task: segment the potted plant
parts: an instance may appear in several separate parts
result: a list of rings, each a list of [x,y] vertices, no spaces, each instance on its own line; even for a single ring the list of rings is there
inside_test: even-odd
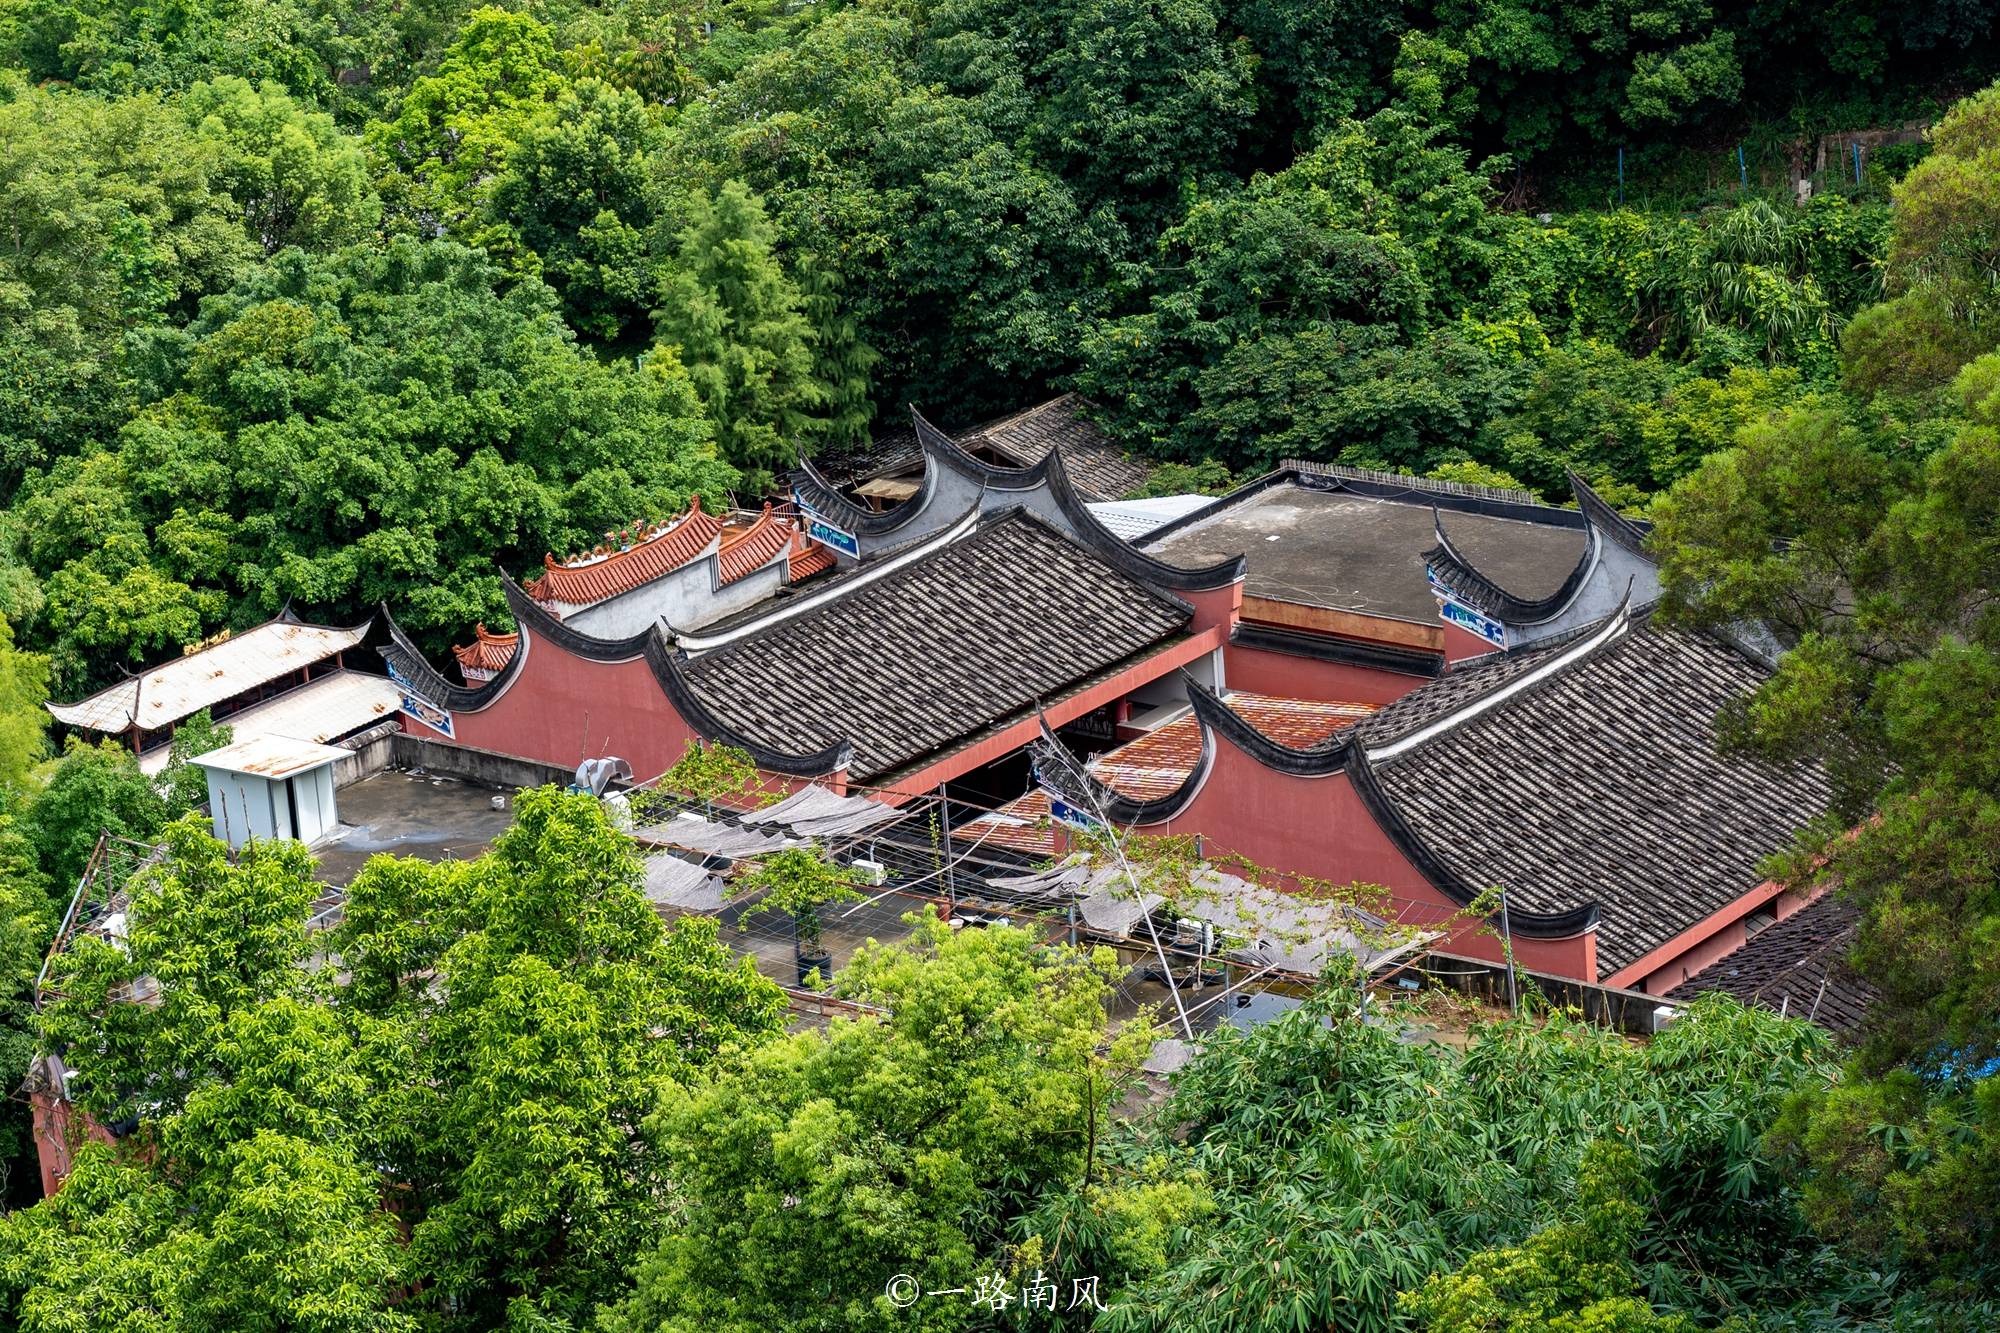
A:
[[[834,903],[857,901],[862,897],[842,878],[837,869],[813,847],[788,848],[764,857],[755,870],[739,881],[738,897],[761,893],[760,907],[789,913],[795,923],[798,984],[804,987],[815,973],[823,980],[829,976],[831,959],[823,944],[820,908]]]

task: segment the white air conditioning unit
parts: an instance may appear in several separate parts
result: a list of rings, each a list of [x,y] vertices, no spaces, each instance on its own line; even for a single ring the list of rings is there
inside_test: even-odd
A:
[[[1656,1035],[1680,1015],[1681,1009],[1672,1005],[1660,1005],[1653,1008],[1650,1015],[1650,1032]]]
[[[854,879],[867,885],[879,887],[885,884],[888,872],[885,864],[876,861],[864,859],[857,859],[848,863],[848,867]]]

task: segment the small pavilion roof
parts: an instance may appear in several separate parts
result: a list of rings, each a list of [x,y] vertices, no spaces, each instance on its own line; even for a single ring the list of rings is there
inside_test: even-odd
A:
[[[190,762],[206,769],[244,774],[274,780],[279,780],[328,765],[350,756],[350,751],[314,742],[266,733],[255,736],[194,758]]]
[[[546,554],[543,574],[522,586],[537,602],[584,606],[636,589],[703,556],[719,538],[723,527],[719,519],[703,511],[699,495],[692,497],[688,511],[674,519],[651,527],[630,545],[621,549],[601,549],[562,563]]]
[[[70,726],[103,732],[127,732],[135,723],[145,731],[164,730],[197,712],[361,645],[369,624],[343,629],[302,623],[288,614],[144,671],[73,704],[47,706],[56,720]]]
[[[461,669],[494,672],[505,666],[512,657],[518,645],[518,632],[498,634],[492,632],[481,622],[476,625],[473,643],[465,646],[453,646],[452,651]]]

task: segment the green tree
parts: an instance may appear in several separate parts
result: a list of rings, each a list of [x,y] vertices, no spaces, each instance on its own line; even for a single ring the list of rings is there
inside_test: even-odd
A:
[[[635,93],[588,78],[565,88],[523,131],[508,153],[506,168],[495,181],[488,206],[498,229],[481,234],[481,242],[495,251],[520,250],[508,256],[517,267],[538,272],[562,297],[570,326],[592,339],[615,343],[651,309],[655,280],[647,235],[657,215],[650,165],[659,140],[654,117]]]
[[[225,724],[216,725],[208,709],[202,709],[182,720],[175,729],[170,745],[168,761],[160,776],[170,817],[179,816],[200,807],[208,800],[206,771],[189,761],[229,745],[234,737],[233,728]]]
[[[32,767],[46,754],[49,716],[44,706],[48,698],[48,663],[44,657],[15,649],[13,631],[4,617],[0,617],[0,794],[10,787],[19,787]]]
[[[1577,1174],[1579,1199],[1573,1215],[1540,1230],[1519,1246],[1481,1252],[1450,1275],[1432,1275],[1420,1289],[1401,1296],[1402,1310],[1429,1333],[1692,1333],[1696,1325],[1684,1315],[1659,1315],[1638,1293],[1639,1280],[1630,1257],[1645,1223],[1645,1182],[1636,1153],[1623,1144],[1599,1139],[1586,1150]]]
[[[128,748],[111,739],[92,746],[72,737],[63,755],[46,768],[20,822],[20,831],[34,849],[36,859],[61,910],[75,888],[101,831],[141,841],[153,838],[167,821],[167,806]]]
[[[159,867],[131,881],[123,943],[84,934],[58,958],[40,1037],[66,1052],[78,1100],[103,1123],[132,1123],[140,1152],[88,1149],[59,1197],[0,1222],[0,1289],[8,1315],[28,1329],[71,1329],[65,1312],[162,1321],[145,1327],[392,1330],[450,1326],[576,1328],[626,1287],[629,1269],[655,1234],[670,1183],[645,1117],[668,1086],[783,1030],[784,996],[719,941],[712,919],[665,926],[643,895],[634,849],[591,797],[545,788],[520,795],[514,825],[478,860],[437,863],[377,857],[352,882],[345,915],[331,939],[308,928],[319,892],[308,852],[294,841],[255,841],[234,857],[190,818],[169,826]]]
[[[146,661],[223,623],[257,623],[292,600],[356,619],[386,600],[404,625],[444,637],[504,612],[495,567],[520,569],[591,542],[608,527],[676,511],[696,492],[719,509],[736,474],[717,458],[691,384],[668,362],[646,367],[606,363],[576,348],[549,289],[532,279],[508,283],[489,258],[448,242],[405,242],[320,257],[287,250],[229,295],[210,300],[173,361],[169,390],[125,426],[115,450],[53,470],[21,501],[28,535],[23,556],[48,578],[44,622],[67,693],[103,677],[116,660]]]
[[[413,82],[393,118],[371,123],[367,140],[387,169],[379,185],[393,224],[425,237],[445,233],[463,237],[475,228],[487,197],[512,148],[545,106],[559,94],[564,82],[551,30],[531,15],[488,7],[472,11],[434,72]]]
[[[664,279],[655,327],[659,350],[683,365],[714,424],[721,456],[742,470],[752,493],[767,489],[773,476],[796,461],[801,444],[821,429],[817,413],[828,404],[828,389],[814,375],[812,330],[802,311],[804,298],[772,254],[773,233],[761,201],[739,182],[727,182],[712,199],[697,195],[690,203],[689,221],[681,234],[677,256]]]
[[[371,235],[381,215],[381,201],[374,191],[361,143],[341,131],[330,115],[302,107],[275,85],[255,86],[240,78],[226,77],[195,85],[180,100],[180,108],[199,137],[221,147],[216,167],[217,181],[236,200],[251,236],[270,254],[293,244],[310,249],[334,249]]]
[[[1104,1005],[1117,974],[1109,954],[1040,949],[1031,932],[1005,927],[953,932],[933,917],[903,944],[866,946],[840,976],[840,991],[888,1012],[790,1036],[750,1054],[742,1065],[669,1088],[654,1119],[682,1205],[657,1251],[640,1264],[637,1291],[603,1318],[608,1330],[946,1329],[963,1326],[964,1311],[941,1299],[898,1310],[884,1294],[892,1275],[915,1274],[927,1289],[963,1285],[1000,1262],[1006,1229],[1039,1181],[1074,1178],[1089,1155],[1092,1116],[1105,1117],[1154,1034],[1142,1022],[1108,1033]]]

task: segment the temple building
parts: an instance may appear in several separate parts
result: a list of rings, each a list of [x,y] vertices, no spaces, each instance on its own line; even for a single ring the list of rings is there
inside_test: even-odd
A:
[[[349,659],[362,649],[373,622],[345,628],[304,623],[287,609],[275,619],[247,630],[224,635],[69,705],[49,704],[50,715],[67,727],[119,737],[129,744],[149,776],[165,768],[174,731],[183,720],[206,708],[215,721],[229,723],[239,739],[270,734],[319,743],[333,742],[395,716],[399,693],[383,677],[352,669]]]
[[[542,574],[522,587],[546,612],[580,632],[602,638],[626,637],[659,622],[692,629],[752,606],[831,565],[808,546],[793,514],[766,503],[761,513],[716,517],[704,512],[698,495],[684,514],[606,534],[606,542],[591,551],[559,561],[549,554]]]
[[[794,477],[792,503],[740,523],[741,560],[723,562],[726,525],[695,508],[590,561],[551,566],[530,586],[506,585],[519,639],[487,677],[455,684],[436,672],[392,625],[384,654],[406,692],[405,726],[420,735],[564,766],[614,754],[648,777],[670,767],[693,739],[747,750],[774,791],[808,780],[895,804],[940,791],[998,811],[959,835],[1030,857],[1062,851],[1061,817],[1104,818],[1142,833],[1198,834],[1210,848],[1303,880],[1380,885],[1407,925],[1448,933],[1447,948],[1478,959],[1502,957],[1500,894],[1509,946],[1530,970],[1661,996],[1807,904],[1782,896],[1757,867],[1828,805],[1828,781],[1815,767],[1777,768],[1717,750],[1714,716],[1763,680],[1776,647],[1759,632],[1709,636],[1655,625],[1659,574],[1643,548],[1647,533],[1573,478],[1573,508],[1515,493],[1300,462],[1123,540],[1099,519],[1060,446],[1025,466],[995,463],[913,412],[911,434],[921,465],[903,499],[878,509],[806,462]],[[682,572],[702,563],[701,596],[771,568],[769,586],[742,603],[688,602]],[[1084,790],[1063,791],[1040,745],[1088,762]],[[635,615],[593,622],[591,609],[624,603]],[[822,567],[794,578],[802,553]]]

